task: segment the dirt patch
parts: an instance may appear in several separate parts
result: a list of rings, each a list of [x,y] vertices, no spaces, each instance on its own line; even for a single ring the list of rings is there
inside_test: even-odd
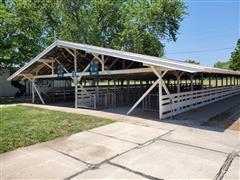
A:
[[[238,120],[232,124],[229,128],[229,129],[233,130],[240,131],[240,118],[238,118]]]
[[[232,107],[221,113],[211,118],[206,122],[202,123],[202,125],[207,126],[221,128],[225,129],[229,129],[233,130],[240,131],[240,104],[235,105],[237,106]]]

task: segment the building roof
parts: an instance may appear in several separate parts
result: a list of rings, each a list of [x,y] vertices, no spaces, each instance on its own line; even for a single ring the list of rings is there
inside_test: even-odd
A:
[[[240,75],[240,71],[235,71],[216,68],[208,67],[196,64],[188,63],[183,61],[179,61],[166,58],[162,58],[158,57],[150,56],[134,53],[111,49],[109,48],[104,48],[90,45],[77,43],[66,41],[61,40],[57,40],[49,46],[39,54],[33,59],[26,64],[7,79],[11,80],[22,74],[26,69],[30,67],[40,59],[42,58],[48,53],[52,51],[57,48],[62,48],[62,47],[80,50],[84,51],[88,53],[94,53],[107,56],[123,59],[129,60],[146,64],[146,65],[150,65],[165,68],[172,70],[177,70],[192,73],[202,72],[207,73],[227,74],[232,75]]]

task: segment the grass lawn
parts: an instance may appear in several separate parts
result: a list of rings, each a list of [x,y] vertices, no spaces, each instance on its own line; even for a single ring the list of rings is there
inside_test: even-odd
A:
[[[37,143],[46,141],[62,136],[67,136],[71,134],[79,132],[93,128],[111,123],[112,120],[91,116],[75,114],[49,110],[38,108],[26,106],[17,105],[17,106],[6,107],[2,107],[0,110],[0,153],[6,152],[17,148],[31,145]]]

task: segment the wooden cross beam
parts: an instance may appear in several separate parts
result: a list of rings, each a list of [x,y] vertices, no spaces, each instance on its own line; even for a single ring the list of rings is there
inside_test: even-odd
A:
[[[64,48],[66,51],[74,57],[75,56],[74,52],[73,52],[69,49],[68,48]]]
[[[166,71],[164,71],[163,74],[161,74],[157,73],[156,69],[152,66],[151,67],[154,73],[156,72],[156,74],[158,77],[158,78],[150,87],[141,97],[132,107],[127,113],[128,116],[139,104],[153,89],[158,83],[160,87],[159,88],[160,91],[162,87],[162,80],[163,76],[168,72]],[[161,105],[160,106],[161,102],[160,100],[159,103],[160,107]],[[161,114],[162,114],[160,111],[160,118],[161,118]],[[159,101],[160,99],[163,97],[159,97]],[[158,109],[160,110],[160,108]],[[161,109],[162,111],[162,108]]]
[[[45,103],[36,85],[34,81],[36,80],[34,79],[33,79],[27,76],[24,76],[25,78],[32,82],[32,87],[34,88],[38,95],[43,105],[44,104],[45,106]]]

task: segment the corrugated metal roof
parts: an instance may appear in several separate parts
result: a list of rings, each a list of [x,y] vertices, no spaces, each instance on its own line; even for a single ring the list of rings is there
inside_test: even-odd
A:
[[[122,51],[106,48],[83,44],[66,41],[60,40],[56,40],[55,42],[48,47],[28,63],[17,71],[11,76],[7,80],[12,80],[13,79],[20,74],[26,69],[29,67],[46,54],[56,47],[63,47],[76,49],[85,51],[89,53],[93,53],[114,57],[144,63],[144,64],[176,70],[192,73],[202,72],[211,73],[238,75],[240,75],[239,71],[226,70],[217,68],[207,67],[200,65],[189,63],[183,61],[179,61],[166,58],[162,58],[158,57],[150,56],[134,53]]]

